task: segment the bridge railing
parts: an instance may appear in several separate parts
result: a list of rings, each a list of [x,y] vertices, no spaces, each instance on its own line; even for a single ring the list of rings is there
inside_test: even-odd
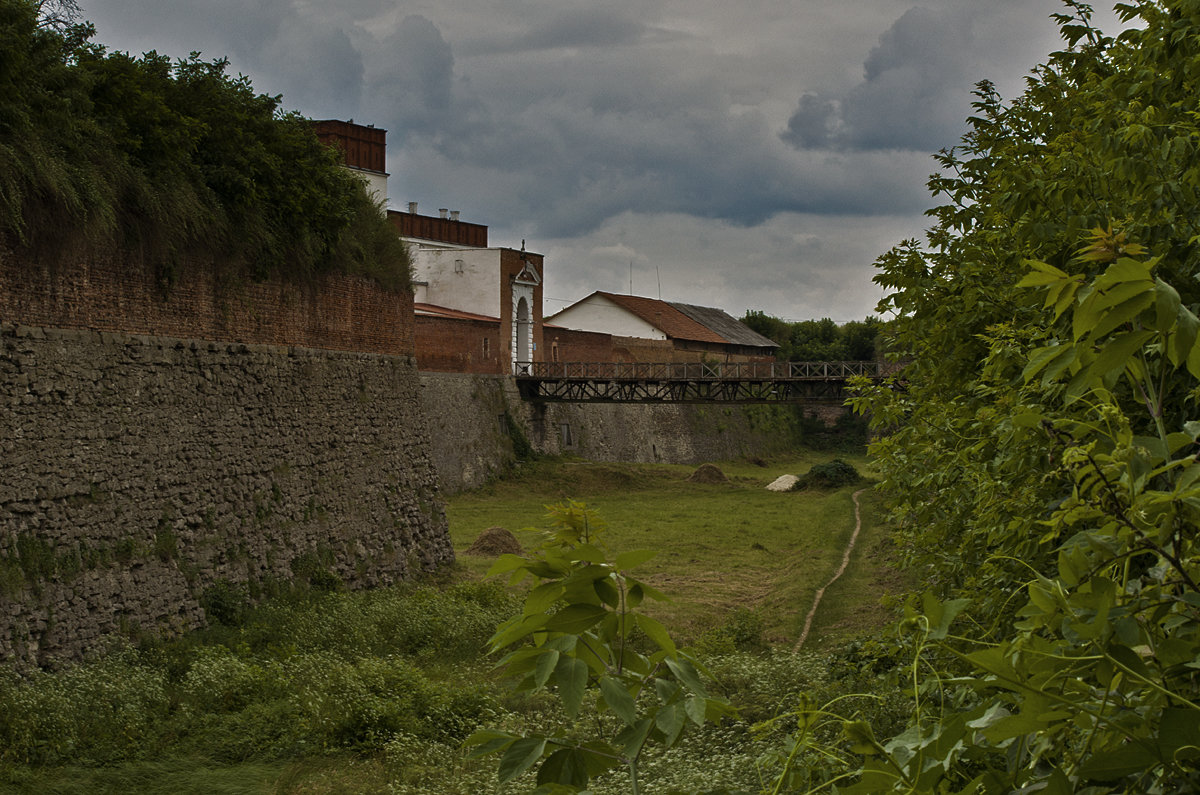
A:
[[[627,380],[631,381],[814,380],[842,380],[853,376],[882,377],[884,365],[878,362],[737,362],[733,363],[671,362],[650,363],[636,362],[520,362],[515,367],[517,377],[618,381]]]

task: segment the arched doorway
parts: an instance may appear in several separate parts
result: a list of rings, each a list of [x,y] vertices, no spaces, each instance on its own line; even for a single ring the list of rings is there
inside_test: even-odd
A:
[[[515,321],[515,340],[513,362],[515,374],[528,373],[529,369],[528,365],[532,360],[532,321],[529,303],[523,295],[518,302]]]

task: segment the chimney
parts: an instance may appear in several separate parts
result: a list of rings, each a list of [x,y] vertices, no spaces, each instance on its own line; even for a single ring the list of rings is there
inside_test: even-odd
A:
[[[459,221],[460,211],[458,210],[451,210],[450,213],[450,220],[455,221]]]
[[[440,208],[438,212],[439,212],[439,218],[446,219],[448,215],[448,208]]]
[[[414,201],[410,201],[408,204],[408,212],[413,215],[417,214],[418,203]]]

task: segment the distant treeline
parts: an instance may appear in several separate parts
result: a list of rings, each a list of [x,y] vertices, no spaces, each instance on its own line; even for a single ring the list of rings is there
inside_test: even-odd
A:
[[[861,321],[851,321],[840,325],[829,319],[790,322],[752,309],[741,319],[748,327],[778,343],[777,358],[782,361],[872,361],[878,357],[879,335],[884,325],[880,319],[869,317]]]
[[[166,279],[175,278],[193,255],[232,266],[254,277],[307,278],[330,269],[367,275],[394,289],[409,284],[408,253],[359,179],[340,167],[336,153],[318,142],[307,119],[280,109],[281,97],[256,94],[246,76],[229,76],[226,59],[203,61],[198,54],[175,62],[152,51],[137,58],[93,43],[94,26],[82,21],[73,0],[0,0],[0,241],[41,260],[74,257],[88,252],[122,250],[159,268]]]

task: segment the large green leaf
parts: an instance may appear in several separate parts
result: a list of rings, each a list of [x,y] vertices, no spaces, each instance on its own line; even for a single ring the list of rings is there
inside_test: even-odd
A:
[[[526,597],[523,611],[528,614],[544,613],[559,599],[563,590],[562,585],[559,581],[555,580],[540,585],[532,589]]]
[[[1133,356],[1145,346],[1148,342],[1156,337],[1155,331],[1136,331],[1115,336],[1105,343],[1101,348],[1096,358],[1089,367],[1088,377],[1099,381],[1113,371],[1123,371],[1128,365]]]
[[[609,709],[627,725],[633,725],[637,720],[637,711],[634,699],[621,681],[609,676],[600,677],[599,684],[600,692]]]
[[[1161,333],[1165,334],[1171,331],[1177,325],[1181,301],[1179,294],[1176,289],[1159,278],[1155,278],[1155,329]]]
[[[608,615],[608,611],[603,606],[587,604],[571,604],[556,613],[545,621],[544,627],[548,630],[573,634],[579,634],[596,625]]]
[[[1100,339],[1112,331],[1125,324],[1130,323],[1154,304],[1154,295],[1151,282],[1145,285],[1137,284],[1126,284],[1114,290],[1115,297],[1123,298],[1122,302],[1109,306],[1097,297],[1096,302],[1100,307],[1093,319],[1085,321],[1076,316],[1075,332],[1077,341],[1084,337],[1094,340]]]
[[[639,613],[636,617],[637,626],[658,646],[672,656],[676,655],[676,646],[665,626],[655,619]]]
[[[941,639],[947,636],[950,625],[960,612],[970,604],[970,599],[958,599],[940,602],[929,591],[923,595],[923,606],[929,625],[929,638],[934,639]]]
[[[1110,781],[1147,771],[1155,765],[1159,760],[1155,752],[1146,746],[1134,743],[1123,743],[1112,747],[1095,750],[1079,767],[1079,774],[1086,779],[1100,781]]]
[[[707,712],[706,698],[702,696],[692,695],[685,699],[684,704],[687,716],[698,726],[702,726],[704,724]]]
[[[538,770],[537,781],[539,785],[554,783],[581,789],[587,786],[589,779],[585,757],[578,748],[562,748],[552,753]]]
[[[1055,343],[1035,350],[1031,355],[1022,375],[1023,379],[1027,382],[1031,381],[1036,375],[1052,365],[1051,363],[1066,362],[1061,366],[1065,367],[1074,356],[1074,346],[1070,344]],[[1056,365],[1054,373],[1061,372],[1061,368]]]
[[[486,575],[489,578],[520,569],[527,565],[530,561],[526,558],[508,553],[499,556],[489,569]]]
[[[537,660],[534,675],[534,686],[539,689],[545,686],[551,675],[555,670],[560,658],[560,654],[557,650],[551,649],[543,649]]]
[[[681,735],[688,716],[685,705],[681,703],[675,703],[660,707],[655,716],[655,724],[664,736],[663,744],[667,747],[672,747]]]
[[[477,758],[491,754],[507,748],[520,738],[510,733],[491,729],[481,729],[472,733],[463,743],[464,747],[472,748],[467,757]]]
[[[629,758],[636,757],[640,752],[654,726],[654,722],[651,717],[640,718],[633,726],[628,726],[613,739],[621,748],[624,755]]]
[[[679,682],[694,694],[702,696],[707,695],[698,672],[695,667],[689,660],[682,658],[677,659],[668,657],[665,663]]]
[[[1041,261],[1025,260],[1023,264],[1031,269],[1015,286],[1019,288],[1036,287],[1047,285],[1070,278],[1067,273],[1053,266]]]
[[[555,680],[559,695],[563,702],[564,709],[569,717],[574,718],[579,714],[586,692],[589,675],[589,666],[578,658],[562,655],[557,662]]]
[[[500,786],[506,784],[526,771],[541,758],[547,742],[546,738],[537,736],[517,739],[508,748],[501,759],[498,771],[498,778]]]
[[[1160,754],[1167,759],[1191,760],[1193,765],[1200,756],[1200,711],[1192,708],[1168,708],[1163,711],[1158,728],[1158,740]]]
[[[545,627],[550,617],[544,614],[521,616],[502,624],[489,641],[490,647],[493,651],[501,649]]]
[[[1193,352],[1197,347],[1197,340],[1200,333],[1200,319],[1185,307],[1179,307],[1173,335],[1171,337],[1168,352],[1169,361],[1177,367],[1188,362]],[[1196,372],[1189,370],[1193,377],[1200,377]]]

